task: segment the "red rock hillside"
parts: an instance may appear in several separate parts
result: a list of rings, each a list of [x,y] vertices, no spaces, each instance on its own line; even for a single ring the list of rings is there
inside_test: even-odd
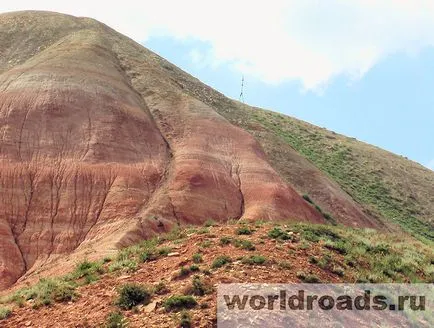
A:
[[[231,219],[289,219],[314,222],[325,222],[323,216],[280,177],[269,163],[261,146],[252,135],[223,118],[212,106],[184,91],[184,86],[170,76],[171,66],[163,67],[161,58],[95,20],[44,12],[21,12],[0,14],[0,290],[10,286],[21,277],[33,273],[64,254],[85,252],[91,249],[99,254],[169,229],[178,224],[200,224],[209,219],[224,221]],[[350,210],[359,215],[358,225],[373,226],[372,222],[354,210]],[[337,187],[333,187],[331,199],[335,199],[334,192],[347,195]],[[355,207],[346,197],[345,203]]]

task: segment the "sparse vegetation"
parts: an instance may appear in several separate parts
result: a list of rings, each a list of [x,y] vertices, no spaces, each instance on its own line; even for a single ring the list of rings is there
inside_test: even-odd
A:
[[[192,281],[191,285],[187,288],[185,294],[190,295],[202,296],[211,292],[212,292],[212,286],[209,284],[204,282],[200,276],[199,275],[195,275],[192,280]]]
[[[238,248],[234,257],[244,265],[244,270],[254,270],[255,266],[276,264],[280,270],[290,270],[295,266],[289,259],[295,256],[309,256],[308,261],[322,270],[347,280],[362,282],[434,282],[434,272],[433,266],[434,256],[430,248],[408,236],[387,234],[367,229],[352,229],[328,225],[296,224],[279,225],[270,223],[261,224],[259,238],[269,244],[271,239],[279,240],[274,249],[278,254],[287,254],[289,261],[282,257],[276,258],[273,253],[246,255],[254,246],[247,236],[243,238],[235,238],[222,235],[219,242],[227,240]],[[91,262],[87,260],[80,262],[71,273],[62,278],[45,280],[34,286],[20,290],[1,303],[13,302],[24,307],[29,299],[34,307],[65,301],[75,300],[78,296],[75,288],[85,282],[88,276],[99,278],[116,270],[109,269],[116,265],[122,270],[126,270],[123,263],[135,262],[134,269],[138,268],[136,260],[145,252],[157,255],[157,261],[171,250],[169,245],[160,245],[153,239],[120,251],[118,256],[110,262]],[[185,308],[195,307],[196,299],[184,296],[194,296],[201,297],[214,291],[208,275],[212,273],[207,268],[208,254],[205,262],[202,253],[190,253],[192,264],[188,264],[188,257],[174,278],[187,278],[194,272],[203,272],[193,276],[187,284],[183,285],[182,296],[174,295],[162,303],[168,311],[180,311]],[[126,284],[119,289],[119,297],[115,302],[120,308],[138,311],[137,305],[149,303],[153,294],[164,295],[170,292],[168,285],[163,280],[149,288],[133,284]],[[298,268],[297,278],[306,283],[318,283],[323,281],[322,275],[316,270],[314,274],[309,267]],[[213,269],[221,268],[233,261],[230,256],[217,254],[210,266]],[[112,319],[107,318],[106,325],[112,322],[118,322],[115,313]],[[217,247],[221,254],[225,254],[225,248]],[[291,243],[283,243],[290,235]],[[227,233],[231,234],[232,228],[228,227]],[[180,284],[175,279],[170,284]],[[203,268],[199,268],[198,263],[203,263]],[[212,274],[220,275],[219,270]],[[229,267],[225,272],[232,272]],[[239,266],[238,262],[232,266]],[[203,240],[202,236],[197,239]]]
[[[250,251],[252,251],[256,249],[256,248],[250,240],[242,239],[236,239],[232,241],[232,242],[235,247]]]
[[[0,307],[0,320],[2,320],[6,319],[11,315],[12,311],[8,308],[4,307]]]
[[[47,306],[55,302],[59,302],[74,301],[78,296],[75,290],[77,286],[75,282],[66,280],[68,278],[50,278],[52,279],[43,278],[36,284],[30,287],[22,289],[16,292],[11,296],[10,300],[20,304],[23,301],[33,300],[33,307],[37,308],[41,306]]]
[[[308,202],[312,204],[314,204],[310,197],[308,196],[310,195],[304,194],[302,197]]]
[[[293,239],[292,232],[284,231],[279,227],[273,227],[273,229],[269,231],[268,236],[269,237],[273,239],[282,240],[291,240]]]
[[[194,253],[196,254],[193,254],[192,258],[194,263],[198,264],[204,261],[203,260],[202,254],[198,253]]]
[[[220,244],[223,245],[227,245],[231,243],[232,239],[232,238],[225,236],[223,237],[221,237],[220,240]]]
[[[170,292],[170,291],[165,282],[164,281],[160,281],[157,285],[154,286],[153,291],[154,293],[158,295],[162,295],[167,293]]]
[[[215,258],[211,266],[213,269],[222,267],[227,264],[232,262],[231,258],[229,256],[225,256],[219,256]]]
[[[119,296],[116,303],[119,307],[123,309],[128,310],[140,304],[148,305],[150,301],[152,296],[150,291],[146,288],[140,285],[136,284],[129,283],[122,286],[119,290]]]
[[[192,272],[196,272],[200,271],[200,267],[198,265],[194,264],[192,264],[189,268],[190,271]]]
[[[190,314],[186,311],[185,310],[181,312],[180,319],[180,328],[188,328],[192,327],[192,320]]]
[[[200,247],[204,248],[208,248],[212,246],[212,241],[210,240],[206,240],[200,243]]]
[[[116,312],[112,312],[107,316],[106,323],[106,328],[126,328],[127,326],[127,322],[122,313],[117,311]]]
[[[205,220],[204,226],[207,227],[212,227],[217,225],[217,224],[214,220],[210,219],[209,218],[206,222]]]
[[[251,255],[253,256],[246,257],[242,259],[242,263],[244,264],[253,265],[264,265],[267,261],[266,257],[265,257],[261,255]]]
[[[236,233],[238,235],[250,235],[254,232],[252,230],[245,226],[244,226],[237,228]]]
[[[301,272],[297,272],[297,278],[299,278],[302,282],[307,283],[320,283],[320,279],[315,275],[313,274],[307,273],[300,271]]]
[[[87,260],[84,260],[78,264],[72,274],[72,279],[80,279],[84,284],[88,284],[95,281],[99,279],[99,276],[105,272],[101,262],[91,262]]]
[[[258,123],[272,134],[288,144],[302,155],[314,163],[320,170],[324,172],[334,180],[359,203],[364,205],[370,211],[398,224],[405,230],[424,241],[434,241],[434,233],[433,224],[429,222],[421,209],[422,204],[426,213],[430,213],[432,206],[427,200],[414,196],[425,194],[430,177],[419,168],[397,156],[368,145],[314,126],[298,120],[269,111],[240,112],[241,108],[236,115],[243,115],[243,119],[237,118],[233,123],[244,122],[242,127],[249,128],[249,122],[254,121]],[[281,163],[282,154],[267,145],[275,144],[274,138],[265,143],[270,159],[279,167],[283,167],[285,163]],[[397,188],[397,180],[405,186],[407,182],[401,176],[412,177],[413,185],[421,187],[409,188]],[[232,111],[228,112],[221,110],[222,115],[230,119],[234,115]],[[326,218],[334,225],[334,221],[329,220],[332,216],[328,214]]]
[[[197,301],[196,300],[193,296],[189,295],[173,295],[164,301],[163,304],[164,307],[167,312],[174,311],[179,311],[185,309],[190,309],[196,306],[197,305]]]

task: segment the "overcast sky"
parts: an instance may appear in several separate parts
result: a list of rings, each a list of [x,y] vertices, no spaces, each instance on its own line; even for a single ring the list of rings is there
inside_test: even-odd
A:
[[[159,53],[230,96],[236,96],[233,90],[241,75],[245,75],[250,88],[245,91],[257,96],[246,99],[250,104],[265,106],[362,139],[411,158],[434,169],[434,99],[421,83],[428,83],[434,56],[430,51],[434,43],[434,0],[331,0],[203,1],[184,0],[180,1],[124,1],[119,2],[71,1],[30,1],[14,0],[0,3],[0,12],[30,9],[48,10],[96,18]],[[380,133],[371,125],[376,115],[384,132]],[[421,117],[420,121],[412,119],[413,115]],[[407,91],[408,97],[404,99],[402,93]],[[384,90],[384,83],[391,85]]]

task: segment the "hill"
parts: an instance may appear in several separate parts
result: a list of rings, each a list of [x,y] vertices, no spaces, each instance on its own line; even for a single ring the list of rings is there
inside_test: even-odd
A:
[[[40,272],[57,273],[67,272],[79,258],[98,259],[120,247],[130,245],[180,226],[203,223],[210,219],[220,223],[235,220],[288,220],[399,232],[401,228],[429,244],[434,240],[434,173],[415,163],[377,148],[283,115],[250,107],[227,98],[140,45],[95,20],[47,12],[29,12],[0,14],[0,289],[34,280]]]

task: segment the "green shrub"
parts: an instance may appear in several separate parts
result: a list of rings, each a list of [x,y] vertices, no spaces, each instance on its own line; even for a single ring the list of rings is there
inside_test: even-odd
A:
[[[72,279],[84,279],[84,284],[88,284],[97,280],[98,280],[99,276],[104,273],[104,268],[103,268],[101,263],[97,262],[91,262],[87,260],[85,260],[77,264],[72,274]]]
[[[77,285],[74,282],[63,279],[57,278],[49,278],[51,279],[44,278],[46,279],[41,279],[38,283],[31,287],[22,289],[16,292],[13,296],[13,298],[23,300],[34,300],[33,306],[37,308],[44,305],[46,306],[51,304],[55,301],[60,302],[70,301],[74,301],[78,296],[75,290]]]
[[[194,295],[198,296],[202,296],[211,292],[213,287],[203,281],[200,276],[196,275],[192,278],[192,282],[190,286],[186,289],[186,294]]]
[[[251,241],[243,239],[235,239],[233,242],[233,243],[235,247],[251,251],[255,250],[256,248]]]
[[[195,272],[200,271],[200,269],[198,265],[194,264],[192,264],[189,269],[191,272]]]
[[[215,258],[211,266],[213,268],[219,268],[233,261],[232,260],[229,256],[219,256]]]
[[[327,213],[323,213],[323,217],[329,222],[333,225],[337,225],[337,223],[333,216],[331,214]]]
[[[212,241],[208,240],[203,241],[200,245],[200,247],[204,248],[208,248],[212,246]]]
[[[242,226],[243,227],[239,227],[236,231],[236,234],[239,235],[251,235],[252,233],[252,229],[251,231],[248,227]]]
[[[217,225],[217,224],[214,220],[210,219],[209,219],[205,221],[204,226],[207,227],[212,227]]]
[[[11,315],[12,311],[8,308],[4,307],[0,307],[0,320],[2,320],[6,319]]]
[[[341,254],[346,255],[348,252],[348,248],[352,246],[348,244],[348,243],[342,240],[334,241],[327,240],[324,245],[327,248],[335,251]]]
[[[199,234],[205,234],[210,232],[208,231],[210,231],[208,227],[203,227],[199,229],[198,229],[196,233]]]
[[[112,312],[107,316],[105,328],[126,328],[127,326],[126,320],[121,312]]]
[[[253,265],[263,265],[265,264],[267,260],[266,257],[259,255],[252,255],[252,256],[245,258],[242,259],[242,263],[244,264]]]
[[[198,264],[199,263],[203,262],[203,259],[202,254],[198,253],[194,253],[196,254],[193,254],[192,258],[194,263]]]
[[[230,237],[224,236],[225,237],[221,237],[220,240],[220,244],[222,245],[226,245],[230,244],[232,239]]]
[[[122,286],[119,291],[119,295],[118,299],[116,303],[120,308],[128,310],[137,305],[142,304],[147,305],[150,301],[152,296],[150,291],[146,288],[140,285],[136,284],[129,283]]]
[[[337,241],[343,239],[337,232],[333,231],[334,228],[329,226],[323,225],[314,225],[298,224],[294,226],[294,230],[300,232],[302,238],[308,241],[315,242],[322,240],[326,240]]]
[[[153,289],[155,294],[162,295],[168,293],[170,291],[168,287],[167,286],[164,281],[160,281]]]
[[[302,282],[309,283],[319,283],[320,281],[320,280],[316,275],[312,274],[310,274],[302,272],[297,272],[297,278],[299,278]]]
[[[293,237],[289,233],[282,230],[281,229],[280,227],[274,227],[273,229],[269,231],[268,236],[269,237],[273,239],[280,240],[292,240]]]
[[[188,268],[183,266],[180,269],[179,273],[178,271],[178,277],[180,278],[185,277],[189,275],[191,273],[190,268]]]
[[[181,313],[180,322],[180,328],[191,328],[192,326],[191,318],[190,314],[186,311],[182,311]]]
[[[314,203],[309,196],[310,195],[305,194],[302,196],[303,198],[304,199],[308,202],[312,204],[314,204]]]
[[[164,301],[163,304],[164,307],[167,312],[172,311],[179,311],[183,309],[189,309],[195,307],[197,304],[197,302],[193,296],[187,295],[173,295]]]
[[[282,269],[291,269],[292,267],[292,266],[289,262],[285,261],[283,261],[279,263],[278,266]]]
[[[132,259],[124,259],[120,260],[117,260],[110,264],[109,268],[109,272],[113,272],[121,270],[124,271],[129,272],[133,272],[137,270],[138,265],[136,261]]]
[[[161,256],[166,256],[170,253],[172,252],[172,248],[170,247],[162,247],[158,249],[157,248],[157,253]]]
[[[343,277],[345,273],[345,270],[340,266],[335,265],[333,266],[332,267],[330,271],[335,274],[341,277]]]

